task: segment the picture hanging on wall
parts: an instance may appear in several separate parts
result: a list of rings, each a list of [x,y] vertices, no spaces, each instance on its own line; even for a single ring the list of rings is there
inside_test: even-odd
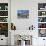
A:
[[[29,10],[17,10],[17,17],[19,18],[23,18],[24,19],[25,18],[29,18]]]

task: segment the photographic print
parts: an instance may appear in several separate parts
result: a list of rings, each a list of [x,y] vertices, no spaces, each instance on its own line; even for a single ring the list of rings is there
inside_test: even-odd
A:
[[[8,10],[8,3],[0,3],[0,10]]]
[[[8,16],[8,11],[0,11],[0,16]]]
[[[38,23],[38,28],[46,28],[46,23]]]
[[[20,18],[29,18],[29,10],[18,10],[17,13],[17,17]]]
[[[46,8],[46,3],[39,3],[38,6],[38,10],[45,10]]]
[[[8,37],[8,23],[0,23],[0,35],[5,35],[5,37]]]
[[[8,22],[8,17],[0,17],[0,22]]]
[[[46,16],[46,11],[38,11],[38,16]]]
[[[46,17],[38,17],[38,22],[46,22]]]
[[[39,37],[46,37],[46,29],[39,29]]]

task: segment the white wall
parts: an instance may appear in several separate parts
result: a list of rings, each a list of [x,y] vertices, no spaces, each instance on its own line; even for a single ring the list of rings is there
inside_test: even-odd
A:
[[[14,25],[16,25],[17,30],[15,32],[19,32],[20,33],[20,32],[23,32],[24,33],[25,32],[25,35],[27,32],[26,32],[29,26],[33,24],[35,26],[35,30],[32,31],[36,33],[33,33],[34,38],[33,38],[33,46],[41,46],[41,45],[38,45],[42,43],[43,44],[43,40],[41,40],[42,38],[38,38],[38,29],[37,28],[38,27],[38,18],[37,18],[38,17],[38,3],[46,3],[46,0],[11,0],[11,22],[14,23]],[[29,10],[29,19],[19,19],[17,18],[17,10],[26,9]],[[40,43],[38,44],[38,43]],[[25,30],[26,30],[26,31]],[[29,31],[29,30],[28,31]],[[29,33],[30,34],[30,33]],[[37,37],[36,37],[37,36]],[[37,40],[36,40],[37,39]]]
[[[35,3],[35,1],[34,2],[29,0],[29,1],[18,1],[16,0],[14,1],[14,0],[12,0],[12,2],[11,2],[11,15],[13,16],[11,18],[12,21],[11,22],[14,22],[15,25],[16,25],[17,30],[27,30],[29,28],[29,26],[31,26],[32,24],[35,25],[36,28],[36,24],[33,24],[33,23],[35,23],[35,22],[37,23],[36,21],[37,21],[37,16],[36,17],[37,13],[36,13],[37,11],[36,10],[37,10],[37,7],[36,7],[37,6],[37,2]],[[19,19],[17,18],[17,10],[22,10],[23,9],[29,10],[29,19]],[[34,19],[35,17],[36,19]],[[33,4],[34,4],[34,5]],[[36,21],[35,20],[36,20]]]

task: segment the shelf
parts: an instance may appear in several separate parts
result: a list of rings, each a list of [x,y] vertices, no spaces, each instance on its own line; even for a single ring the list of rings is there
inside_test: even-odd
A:
[[[0,22],[1,23],[9,23],[7,22]]]
[[[9,24],[8,19],[8,3],[0,3],[0,28],[1,32],[0,30],[0,35],[5,35],[5,37],[8,37],[8,22]]]
[[[46,23],[46,22],[37,22],[40,23]]]
[[[41,37],[46,37],[46,3],[38,3],[38,36]]]
[[[40,11],[46,11],[46,10],[37,10]]]
[[[1,11],[9,11],[7,10],[0,10]]]
[[[37,28],[40,29],[46,29],[46,28]]]
[[[1,17],[9,17],[7,16],[0,16]]]
[[[46,17],[46,15],[42,16],[37,16],[40,17]]]

